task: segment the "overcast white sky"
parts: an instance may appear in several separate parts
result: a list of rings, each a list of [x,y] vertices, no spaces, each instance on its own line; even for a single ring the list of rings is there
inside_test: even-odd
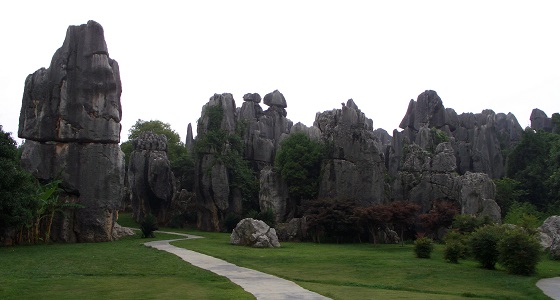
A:
[[[384,128],[390,133],[399,126],[409,101],[428,88],[437,91],[446,107],[454,108],[457,112],[480,112],[488,107],[496,112],[513,112],[523,127],[528,126],[531,109],[538,107],[549,115],[560,110],[560,1],[226,1],[97,1],[10,1],[2,4],[0,15],[0,35],[2,39],[0,50],[0,124],[16,136],[25,77],[42,67],[48,67],[53,54],[63,43],[67,27],[95,20],[103,26],[110,56],[119,62],[123,89],[121,100],[123,109],[121,140],[126,140],[130,126],[138,119],[157,119],[171,124],[184,140],[189,122],[195,125],[203,106],[214,93],[231,92],[240,107],[244,93],[257,92],[262,96],[276,89],[283,93],[288,103],[288,116],[292,121],[312,125],[316,112],[340,108],[340,103],[352,98],[377,128]]]

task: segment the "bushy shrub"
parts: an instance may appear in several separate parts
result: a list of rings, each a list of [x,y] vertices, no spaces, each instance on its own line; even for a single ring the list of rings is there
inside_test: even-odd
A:
[[[140,224],[141,229],[142,233],[142,238],[154,238],[155,236],[153,232],[157,230],[158,230],[157,220],[155,216],[151,214],[148,214]]]
[[[500,238],[504,231],[502,227],[497,225],[487,225],[476,230],[470,235],[469,243],[472,253],[475,259],[480,263],[483,268],[490,269],[495,269],[495,265],[498,260],[498,256],[497,245]]]
[[[232,232],[233,230],[241,220],[242,219],[240,215],[234,213],[230,213],[226,215],[224,221],[224,225],[227,231],[228,232]]]
[[[488,225],[493,223],[491,219],[487,216],[483,217],[476,217],[471,215],[465,214],[456,215],[453,220],[451,227],[455,229],[461,233],[469,233],[473,232],[477,229],[485,225]]]
[[[499,255],[498,260],[499,262],[509,273],[521,275],[530,275],[536,273],[536,266],[540,258],[540,250],[541,246],[534,235],[532,235],[522,228],[513,228],[506,231],[502,239],[498,242],[497,247]]]
[[[415,253],[418,258],[430,258],[434,247],[432,239],[425,237],[421,237],[416,239],[414,243],[414,251]]]
[[[446,247],[444,251],[444,258],[448,261],[454,263],[458,263],[459,259],[465,259],[468,255],[469,251],[468,247],[468,243],[469,235],[462,234],[455,230],[449,230],[444,238],[445,243]]]

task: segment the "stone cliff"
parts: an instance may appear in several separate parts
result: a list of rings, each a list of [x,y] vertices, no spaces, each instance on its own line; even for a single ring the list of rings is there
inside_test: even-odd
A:
[[[96,242],[113,240],[112,231],[117,218],[117,211],[122,201],[124,182],[124,155],[119,147],[120,135],[121,106],[120,102],[121,88],[119,69],[117,62],[109,57],[103,29],[100,24],[90,20],[87,24],[69,27],[62,47],[56,51],[48,69],[41,68],[27,77],[23,96],[18,136],[27,140],[23,145],[22,166],[40,180],[50,180],[58,178],[63,180],[64,197],[67,201],[79,204],[83,207],[67,214],[53,225],[52,239],[62,241]]]

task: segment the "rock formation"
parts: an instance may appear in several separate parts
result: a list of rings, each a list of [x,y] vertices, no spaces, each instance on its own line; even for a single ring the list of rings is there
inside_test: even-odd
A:
[[[262,248],[276,248],[280,247],[280,244],[274,228],[270,228],[267,224],[262,221],[250,218],[246,218],[239,222],[231,234],[230,239],[230,243],[234,245],[241,245]]]
[[[386,163],[390,173],[393,177],[399,169],[399,163],[402,156],[402,146],[413,142],[425,149],[435,149],[440,138],[449,139],[455,152],[457,163],[457,171],[464,175],[467,171],[487,173],[491,178],[499,178],[504,175],[505,159],[502,154],[502,150],[512,147],[520,141],[523,130],[513,114],[495,113],[491,110],[485,110],[480,114],[466,113],[459,115],[452,109],[445,109],[441,99],[435,91],[426,91],[419,95],[417,101],[411,100],[407,111],[400,125],[402,132],[394,131],[392,143],[386,156]]]
[[[52,239],[60,241],[96,242],[113,240],[113,228],[117,218],[117,211],[122,200],[124,181],[124,155],[119,147],[120,135],[121,106],[120,102],[121,86],[118,63],[109,57],[102,26],[92,20],[84,25],[69,27],[63,45],[55,53],[48,69],[41,68],[27,77],[23,96],[18,136],[27,140],[23,146],[22,167],[41,180],[63,179],[63,184],[65,201],[81,204],[82,208],[69,212],[53,225]]]
[[[359,109],[351,98],[342,108],[316,114],[314,125],[322,132],[322,139],[331,147],[327,159],[323,165],[319,193],[320,198],[334,198],[353,199],[360,204],[366,204],[381,203],[387,200],[385,189],[385,166],[381,144],[374,134],[372,120],[367,118]]]
[[[540,233],[540,242],[543,249],[549,249],[555,243],[560,244],[560,216],[550,216],[544,221],[542,225],[538,228]]]
[[[535,108],[532,112],[530,116],[531,124],[531,128],[535,130],[542,130],[546,132],[560,132],[560,114],[554,113],[551,118],[548,118],[547,114],[543,111],[539,109]]]
[[[127,175],[130,194],[131,205],[133,210],[133,217],[137,222],[141,222],[147,215],[152,214],[157,218],[158,223],[165,224],[170,220],[172,215],[173,201],[176,189],[175,184],[175,178],[170,165],[167,155],[167,139],[165,135],[161,134],[155,134],[151,132],[142,132],[138,137],[132,141],[133,151],[130,155]]]
[[[190,122],[188,125],[187,132],[187,134],[185,143],[185,147],[187,148],[189,152],[193,150],[194,143],[194,139],[193,135],[192,126]]]

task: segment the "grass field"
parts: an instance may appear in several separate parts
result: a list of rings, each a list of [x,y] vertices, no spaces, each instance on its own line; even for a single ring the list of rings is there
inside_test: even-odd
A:
[[[345,244],[283,243],[281,249],[256,249],[229,245],[229,234],[194,232],[207,238],[206,239],[177,241],[174,245],[215,256],[238,265],[255,269],[293,281],[306,288],[336,299],[457,299],[466,297],[488,299],[549,299],[535,285],[536,281],[541,278],[560,276],[560,262],[551,261],[544,257],[538,268],[538,274],[531,277],[511,275],[499,268],[493,271],[479,268],[476,262],[469,260],[454,265],[443,261],[443,245],[437,245],[431,259],[418,259],[413,255],[412,245],[395,245]]]
[[[178,230],[207,237],[203,239],[176,241],[174,245],[214,256],[236,264],[279,276],[293,281],[306,288],[335,299],[458,299],[462,298],[497,299],[548,299],[534,284],[540,278],[560,276],[560,263],[543,258],[538,268],[538,274],[531,277],[509,275],[502,269],[491,271],[479,268],[474,261],[463,261],[459,264],[446,263],[443,259],[443,246],[436,246],[431,260],[414,258],[411,245],[400,245],[342,244],[284,243],[280,249],[257,249],[229,245],[229,234]],[[145,247],[143,243],[155,239],[142,239],[135,235],[115,242],[90,244],[57,244],[0,248],[0,299],[223,299],[254,299],[251,295],[224,278],[194,267],[171,254]],[[135,225],[125,214],[118,222],[128,226]],[[158,233],[156,239],[174,239],[178,237]]]

